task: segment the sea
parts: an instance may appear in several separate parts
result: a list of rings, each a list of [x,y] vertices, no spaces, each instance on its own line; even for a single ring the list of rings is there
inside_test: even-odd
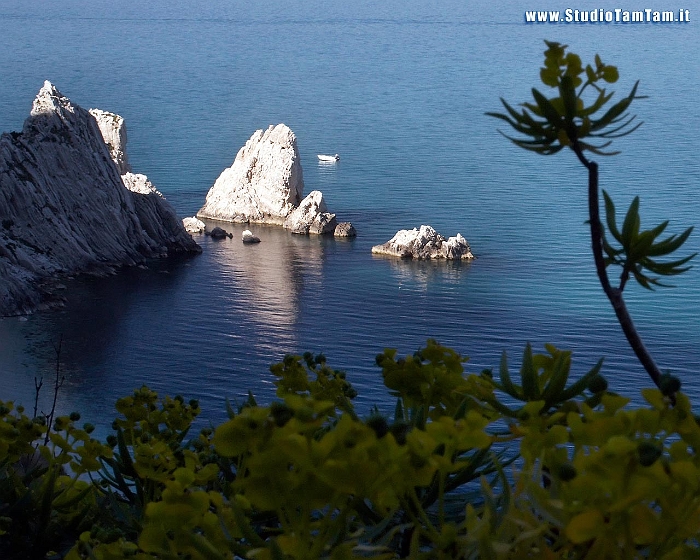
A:
[[[58,412],[76,411],[105,431],[115,416],[114,401],[144,384],[166,395],[200,399],[203,422],[217,423],[226,418],[226,401],[240,405],[251,391],[261,404],[274,399],[275,385],[269,366],[288,354],[323,353],[331,367],[343,370],[360,395],[355,400],[361,413],[393,410],[393,398],[384,387],[374,356],[389,347],[409,356],[432,338],[468,357],[466,373],[497,367],[503,352],[516,373],[527,342],[539,353],[547,342],[573,352],[572,379],[588,371],[600,358],[611,389],[636,399],[651,382],[629,348],[595,274],[587,218],[587,174],[570,150],[546,157],[520,150],[503,136],[505,124],[484,114],[502,110],[500,97],[515,105],[530,100],[532,86],[552,95],[538,79],[546,40],[563,43],[591,64],[596,54],[619,69],[620,80],[607,88],[620,100],[638,81],[640,98],[630,107],[642,127],[611,145],[620,155],[598,158],[601,186],[616,200],[619,220],[637,194],[644,229],[668,219],[670,234],[700,223],[700,113],[697,94],[700,89],[700,10],[690,10],[684,23],[526,23],[525,10],[634,10],[636,2],[580,1],[578,6],[554,0],[530,6],[510,0],[494,3],[459,0],[256,0],[47,1],[0,0],[0,132],[20,131],[37,91],[47,79],[76,104],[116,112],[127,120],[129,159],[135,172],[146,174],[182,217],[195,215],[207,192],[255,130],[284,122],[296,133],[307,193],[317,188],[340,221],[352,221],[359,235],[353,240],[293,235],[276,227],[250,226],[263,242],[253,247],[241,244],[242,225],[224,225],[234,238],[220,241],[197,235],[203,254],[189,259],[155,262],[105,278],[79,278],[65,283],[65,308],[0,320],[0,399],[34,407],[37,384],[43,380],[37,407],[49,411],[56,372],[64,379],[58,395]],[[681,377],[684,391],[700,402],[700,265],[653,292],[630,281],[624,293],[637,329],[662,370]],[[371,255],[371,247],[425,223],[446,236],[465,235],[477,259],[470,262],[415,262]],[[678,254],[700,252],[697,230]],[[656,0],[651,9],[681,11],[678,3]],[[339,153],[337,164],[320,164],[316,155]]]

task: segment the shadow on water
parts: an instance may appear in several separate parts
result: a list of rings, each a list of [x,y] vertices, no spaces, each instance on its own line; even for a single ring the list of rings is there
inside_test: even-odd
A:
[[[44,376],[46,388],[55,371],[57,344],[61,341],[61,374],[66,376],[62,400],[65,410],[81,409],[96,414],[111,410],[116,396],[125,395],[143,384],[167,394],[182,393],[194,398],[218,400],[217,410],[226,395],[235,399],[251,389],[255,394],[271,395],[273,389],[269,363],[298,348],[298,324],[303,305],[302,294],[315,292],[322,283],[327,240],[312,236],[295,236],[278,227],[220,224],[234,236],[217,241],[203,235],[195,237],[205,251],[195,258],[151,261],[145,269],[129,268],[107,278],[79,277],[68,283],[65,309],[35,315],[19,325],[23,337],[14,337],[15,352],[5,351],[0,363],[5,378],[13,380],[6,393],[26,404],[33,400],[34,375]],[[249,227],[263,242],[253,245],[243,245],[240,233]],[[17,325],[2,324],[10,333]]]

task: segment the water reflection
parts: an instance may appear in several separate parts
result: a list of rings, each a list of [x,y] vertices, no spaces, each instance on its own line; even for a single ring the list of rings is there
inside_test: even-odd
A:
[[[455,285],[460,283],[471,267],[471,261],[420,260],[410,259],[401,259],[379,255],[373,255],[373,259],[377,260],[381,259],[387,261],[392,275],[401,287],[405,285],[426,292],[430,284]]]
[[[241,331],[250,333],[250,344],[258,350],[278,352],[280,348],[294,348],[298,342],[296,325],[300,312],[300,296],[307,284],[321,281],[324,256],[324,241],[314,236],[297,236],[277,226],[229,224],[223,224],[211,221],[207,227],[222,226],[234,236],[230,239],[214,240],[206,238],[204,250],[210,253],[211,263],[218,268],[220,277],[229,281],[231,285],[221,286],[223,309],[236,309],[240,311]],[[242,244],[241,235],[246,228],[262,240],[260,244]]]

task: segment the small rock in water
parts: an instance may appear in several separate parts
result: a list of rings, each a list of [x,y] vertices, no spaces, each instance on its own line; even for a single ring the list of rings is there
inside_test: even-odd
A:
[[[395,256],[402,258],[429,259],[469,260],[474,258],[467,241],[461,234],[447,239],[438,233],[430,226],[423,225],[418,229],[398,231],[394,237],[386,243],[372,247],[372,253]]]
[[[311,191],[288,216],[283,224],[284,228],[289,230],[293,233],[300,234],[332,234],[336,227],[336,218],[334,214],[328,212],[322,193],[319,191]]]
[[[206,234],[209,235],[214,239],[222,239],[227,237],[232,238],[232,234],[227,232],[227,231],[219,227],[216,227],[211,230],[212,231]]]
[[[251,231],[249,230],[245,230],[242,234],[242,239],[243,243],[249,244],[258,243],[260,242],[260,240],[257,236],[253,235]]]
[[[206,228],[205,223],[195,217],[187,217],[182,220],[184,228],[189,233],[204,233]]]
[[[355,229],[353,225],[349,222],[341,222],[337,224],[337,225],[334,231],[334,237],[355,237],[357,234]]]

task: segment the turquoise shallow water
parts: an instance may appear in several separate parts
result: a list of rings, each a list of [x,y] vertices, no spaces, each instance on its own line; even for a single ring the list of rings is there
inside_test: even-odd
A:
[[[25,3],[5,0],[0,8],[0,131],[19,130],[39,87],[47,78],[76,103],[117,112],[126,118],[129,134],[128,154],[135,171],[147,174],[183,216],[195,214],[212,183],[255,129],[285,121],[297,134],[307,190],[321,189],[331,209],[356,225],[360,236],[354,241],[296,237],[274,228],[253,228],[264,242],[254,247],[240,245],[238,225],[230,242],[202,239],[203,255],[184,262],[164,263],[107,279],[70,282],[64,311],[0,321],[2,398],[31,402],[34,376],[54,371],[54,344],[62,337],[61,364],[67,378],[60,405],[66,410],[81,409],[96,423],[110,415],[113,399],[144,383],[161,391],[204,399],[214,420],[224,416],[223,398],[242,399],[249,388],[266,399],[273,393],[268,366],[288,352],[321,351],[359,387],[361,407],[389,405],[373,357],[387,345],[410,354],[431,336],[471,357],[468,371],[496,366],[503,349],[516,364],[526,341],[541,349],[546,341],[574,351],[574,370],[584,372],[602,356],[612,387],[628,391],[646,386],[646,377],[627,347],[594,275],[586,225],[586,175],[570,153],[546,159],[519,151],[496,132],[500,124],[483,113],[499,109],[498,97],[524,102],[538,79],[544,38],[566,42],[587,61],[596,53],[620,68],[619,92],[626,92],[638,78],[646,98],[634,107],[645,125],[616,144],[624,153],[601,161],[601,182],[623,208],[640,193],[643,225],[670,218],[673,232],[697,223],[700,214],[697,91],[700,72],[697,25],[524,25],[522,8],[506,1],[497,11],[447,1],[435,3],[305,2],[211,3],[204,7],[185,2],[124,3],[117,9],[109,2]],[[682,376],[688,392],[700,394],[696,373],[700,368],[700,268],[675,279],[678,288],[650,293],[631,285],[626,296],[639,330],[661,365]],[[446,235],[464,234],[478,258],[472,263],[413,263],[373,257],[368,250],[400,230],[427,223]],[[341,153],[338,165],[319,165],[316,153]],[[692,234],[686,252],[698,251],[698,233]]]

